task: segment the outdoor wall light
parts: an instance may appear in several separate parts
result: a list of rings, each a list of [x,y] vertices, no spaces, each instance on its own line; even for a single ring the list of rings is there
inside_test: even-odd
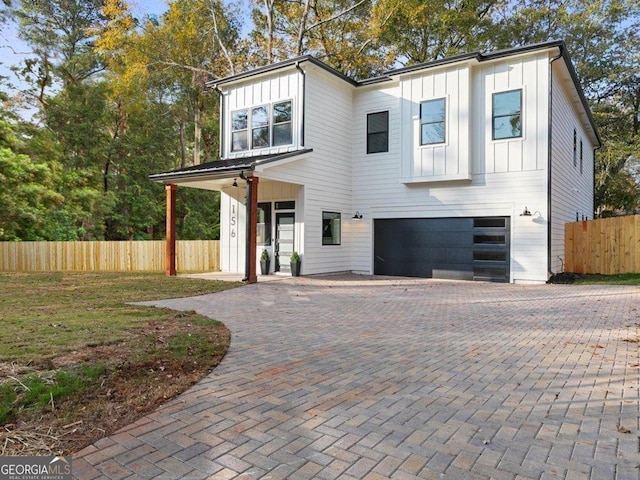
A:
[[[359,220],[363,218],[363,215],[358,211],[357,210],[352,218],[352,219],[357,220]]]
[[[523,212],[519,215],[522,216],[532,216],[532,213],[527,209],[529,208],[525,207]]]
[[[237,181],[234,177],[234,180],[232,186],[233,187],[238,187]]]

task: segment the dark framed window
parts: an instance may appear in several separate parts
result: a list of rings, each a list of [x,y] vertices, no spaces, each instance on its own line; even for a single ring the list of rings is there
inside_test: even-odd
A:
[[[231,123],[232,133],[232,141],[231,150],[234,151],[248,150],[248,109],[232,112],[232,119]]]
[[[434,100],[430,100],[420,103],[420,145],[432,145],[438,143],[444,143],[446,140],[446,125],[447,115],[446,111],[447,103],[444,98],[439,98]]]
[[[389,113],[388,111],[367,114],[367,154],[388,152]]]
[[[576,167],[577,165],[577,133],[575,128],[574,127],[573,134],[573,166]]]
[[[341,241],[341,214],[334,212],[327,212],[323,211],[322,216],[322,245],[340,245]]]
[[[258,245],[271,245],[272,215],[270,202],[257,203],[257,229],[256,240]]]
[[[291,100],[286,102],[277,103],[273,105],[273,146],[288,145],[292,143],[292,104]]]
[[[581,138],[580,143],[580,150],[579,154],[580,162],[580,172],[582,175],[583,171],[583,142]]]
[[[522,90],[515,90],[497,93],[493,93],[492,112],[492,123],[493,139],[495,140],[522,137],[522,121],[521,117],[522,109]]]
[[[438,99],[421,102],[420,107],[420,145],[427,145],[445,143],[446,139],[446,102],[445,98]]]

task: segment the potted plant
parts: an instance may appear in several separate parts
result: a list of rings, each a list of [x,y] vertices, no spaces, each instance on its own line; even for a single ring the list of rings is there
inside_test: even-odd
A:
[[[299,254],[295,251],[293,251],[290,257],[290,262],[291,272],[292,276],[299,276],[300,274],[300,268],[301,262]]]
[[[260,259],[261,274],[264,275],[268,275],[270,270],[270,257],[269,252],[265,249],[263,249]]]

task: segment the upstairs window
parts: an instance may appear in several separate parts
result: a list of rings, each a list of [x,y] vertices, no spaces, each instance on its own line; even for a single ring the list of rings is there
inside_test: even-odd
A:
[[[522,112],[522,90],[514,90],[512,91],[502,92],[493,94],[492,122],[493,139],[496,140],[521,137],[522,133],[521,110]]]
[[[372,113],[367,115],[367,154],[388,152],[388,141],[389,121],[388,123],[389,114],[388,110],[383,112]]]
[[[232,113],[232,151],[248,150],[248,110],[240,110]]]
[[[434,144],[445,143],[446,135],[446,100],[443,98],[422,102],[420,105],[420,145],[430,145]]]
[[[251,121],[252,131],[252,149],[259,148],[264,148],[269,146],[270,131],[269,126],[269,114],[267,106],[261,106],[252,109]]]
[[[235,152],[244,150],[266,148],[272,146],[292,145],[292,101],[287,101],[268,105],[263,105],[247,109],[238,110],[231,113],[231,150]]]
[[[275,146],[288,145],[292,143],[292,104],[291,100],[286,102],[276,103],[273,107],[273,145]]]

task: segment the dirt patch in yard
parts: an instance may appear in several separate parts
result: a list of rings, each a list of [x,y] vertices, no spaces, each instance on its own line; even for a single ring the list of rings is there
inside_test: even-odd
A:
[[[229,345],[229,331],[219,322],[206,321],[192,312],[176,312],[172,320],[159,322],[149,321],[147,325],[131,330],[130,338],[113,344],[88,346],[64,355],[27,365],[11,363],[0,364],[1,384],[24,396],[31,391],[26,379],[35,376],[52,383],[59,372],[80,371],[99,365],[101,374],[85,383],[77,393],[56,399],[51,393],[51,401],[38,407],[26,404],[16,408],[0,428],[0,455],[69,455],[135,421],[196,383],[213,369],[224,357]]]

